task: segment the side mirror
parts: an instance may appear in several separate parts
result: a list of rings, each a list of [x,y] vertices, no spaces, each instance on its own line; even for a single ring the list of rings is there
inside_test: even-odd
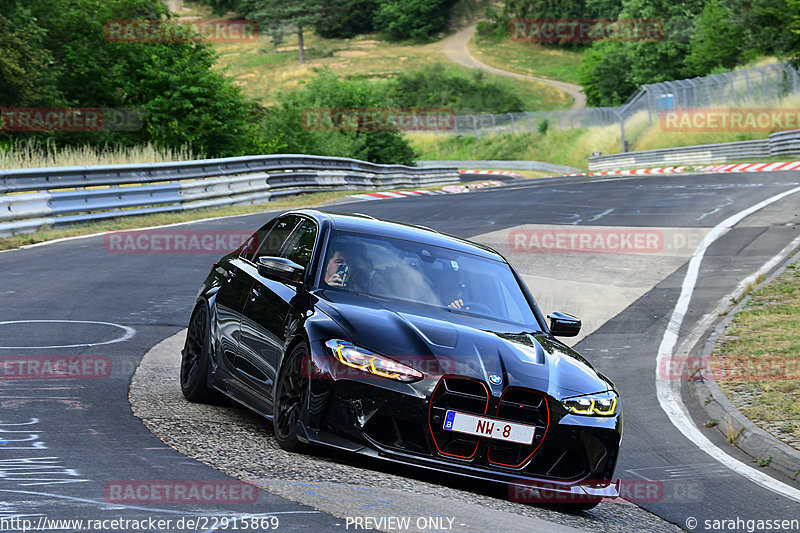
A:
[[[553,336],[569,337],[573,337],[579,334],[581,327],[581,320],[571,315],[560,312],[554,312],[546,316],[550,321],[550,331]]]
[[[258,271],[260,275],[266,278],[293,285],[298,287],[302,285],[305,272],[305,268],[285,258],[265,256],[258,258]]]

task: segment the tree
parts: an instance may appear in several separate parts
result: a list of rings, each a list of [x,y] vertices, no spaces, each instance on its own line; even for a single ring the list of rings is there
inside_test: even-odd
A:
[[[16,65],[31,74],[30,78],[0,84],[0,91],[6,91],[12,103],[54,107],[126,108],[139,110],[143,119],[142,128],[131,131],[96,131],[36,133],[37,136],[46,135],[58,144],[92,144],[119,143],[127,145],[151,141],[163,147],[179,147],[187,144],[210,155],[237,155],[261,150],[265,147],[258,138],[253,116],[259,111],[229,79],[214,69],[216,57],[212,46],[197,39],[168,43],[146,42],[112,42],[104,37],[104,24],[110,20],[152,20],[167,16],[161,0],[36,0],[25,4],[27,12],[18,11],[19,30],[4,34],[0,64],[7,65],[3,69],[13,73]],[[15,39],[6,39],[6,35],[15,35]]]
[[[797,34],[791,31],[791,26],[799,11],[796,3],[791,0],[720,0],[720,4],[728,10],[732,24],[741,28],[743,35],[744,60],[749,60],[761,55],[771,55],[784,56],[791,55],[792,50],[800,47],[800,41]]]
[[[262,32],[271,33],[275,39],[275,33],[291,29],[297,33],[299,45],[299,64],[305,64],[304,35],[305,28],[316,26],[328,13],[334,6],[335,2],[328,0],[242,0],[238,9],[247,17],[257,22]]]
[[[614,42],[594,43],[583,57],[579,75],[579,79],[587,98],[587,104],[591,106],[618,106],[625,102],[626,97],[636,91],[637,87],[629,78],[630,61],[628,55],[628,48],[621,43]]]
[[[511,18],[583,18],[587,17],[589,13],[584,0],[564,0],[556,2],[552,0],[506,0],[505,5],[505,9]]]
[[[719,66],[730,70],[741,60],[744,35],[744,29],[733,24],[730,19],[730,12],[716,0],[708,0],[701,14],[695,21],[695,33],[691,42],[691,51],[686,60],[687,65],[694,75],[706,75]]]
[[[18,107],[40,105],[57,105],[60,98],[59,92],[55,86],[55,82],[60,70],[57,66],[53,65],[53,57],[45,47],[46,31],[38,26],[30,11],[17,4],[8,3],[0,7],[0,34],[3,38],[0,42],[0,107]]]
[[[451,8],[455,0],[382,0],[381,4],[375,15],[375,30],[383,31],[391,40],[415,39],[420,40],[442,31],[446,28]]]
[[[690,0],[676,4],[670,0],[625,0],[618,19],[646,19],[663,23],[664,34],[662,39],[627,42],[595,42],[582,62],[580,80],[584,86],[588,104],[598,106],[619,105],[635,92],[640,85],[683,78],[692,75],[691,69],[686,66],[686,58],[691,50],[690,42],[694,33],[694,20],[703,10],[705,0]]]
[[[198,3],[208,5],[212,8],[213,12],[218,15],[224,15],[230,11],[238,12],[240,1],[238,0],[196,0]]]
[[[332,7],[325,16],[318,21],[315,28],[319,35],[326,38],[351,38],[361,34],[369,33],[375,30],[373,21],[375,13],[380,5],[379,0],[330,0]]]

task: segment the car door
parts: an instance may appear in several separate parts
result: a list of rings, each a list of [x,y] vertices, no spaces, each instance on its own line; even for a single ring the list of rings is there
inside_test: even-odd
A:
[[[229,330],[221,336],[227,349],[226,358],[230,363],[237,378],[242,380],[242,368],[240,356],[242,328],[242,313],[258,274],[255,262],[260,255],[267,255],[281,250],[289,236],[300,221],[300,217],[293,215],[285,215],[277,218],[268,223],[258,231],[246,242],[238,256],[230,258],[226,267],[227,275],[218,294],[218,307],[222,307],[219,302],[220,295],[227,313],[235,317],[228,320],[226,326]]]
[[[294,307],[298,289],[293,286],[259,276],[258,275],[243,309],[241,343],[237,364],[252,386],[257,386],[264,394],[266,400],[271,401],[271,394],[279,363],[285,345],[288,324],[302,312]],[[318,228],[313,220],[304,218],[289,238],[280,252],[272,255],[283,257],[307,268],[310,262],[318,233]]]
[[[239,254],[230,254],[221,260],[215,268],[221,280],[219,289],[215,296],[216,322],[220,340],[220,352],[228,369],[234,368],[239,345],[241,314],[245,302],[254,281],[246,266],[276,222],[275,218],[251,235],[242,247]]]

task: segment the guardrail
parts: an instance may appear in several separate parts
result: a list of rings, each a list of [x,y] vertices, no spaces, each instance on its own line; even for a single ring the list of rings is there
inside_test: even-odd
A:
[[[461,182],[456,167],[412,167],[400,165],[381,165],[351,159],[301,155],[269,155],[179,162],[127,165],[109,165],[0,170],[0,236],[33,231],[45,226],[54,227],[115,217],[267,202],[275,198],[307,192],[429,186]]]
[[[800,129],[770,134],[767,139],[692,146],[622,153],[589,157],[588,166],[590,171],[596,171],[666,165],[664,166],[722,163],[746,159],[760,159],[772,156],[800,156]]]
[[[539,171],[568,174],[581,172],[580,170],[568,166],[536,161],[520,161],[499,160],[467,161],[429,160],[427,161],[418,161],[418,165],[425,167],[434,167],[450,165],[456,166],[460,169],[473,170],[491,169]]]

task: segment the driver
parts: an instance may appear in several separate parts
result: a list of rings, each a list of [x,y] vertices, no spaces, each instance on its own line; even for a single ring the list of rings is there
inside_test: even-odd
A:
[[[360,244],[350,242],[342,239],[338,239],[333,243],[324,274],[324,282],[331,287],[341,288],[345,287],[362,292],[365,288],[365,279],[371,270],[369,260],[366,256],[366,247]]]

